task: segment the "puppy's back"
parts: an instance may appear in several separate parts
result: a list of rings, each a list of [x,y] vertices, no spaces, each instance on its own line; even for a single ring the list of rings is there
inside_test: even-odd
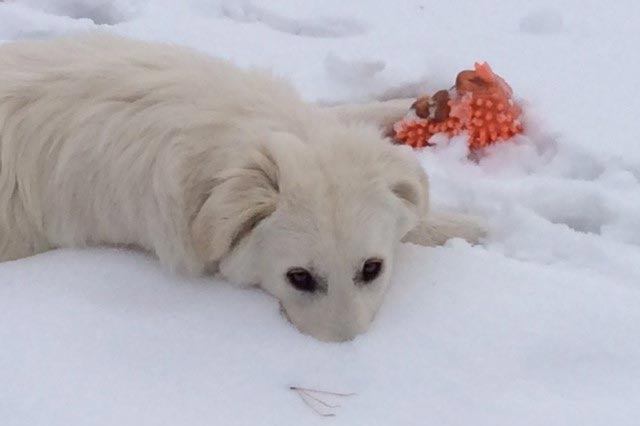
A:
[[[216,151],[219,158],[210,168],[225,164],[224,149],[214,150],[231,144],[230,133],[247,127],[247,123],[260,123],[261,128],[290,127],[304,127],[305,106],[288,85],[260,72],[243,71],[225,62],[185,48],[156,43],[149,43],[100,34],[81,37],[43,41],[22,41],[0,45],[0,260],[14,259],[55,247],[81,246],[88,244],[134,244],[155,252],[170,266],[188,262],[187,221],[184,205],[185,153],[189,151]],[[179,269],[198,269],[187,264]]]
[[[45,93],[50,96],[67,97],[77,102],[85,98],[99,99],[103,97],[117,101],[134,101],[144,96],[163,97],[164,101],[187,101],[201,107],[213,109],[229,108],[242,109],[244,113],[263,112],[264,103],[281,106],[275,110],[300,102],[295,91],[285,83],[262,72],[243,71],[223,60],[217,59],[187,48],[167,44],[138,41],[111,35],[98,33],[79,37],[34,41],[19,41],[0,45],[0,73],[3,83],[0,87],[0,98],[27,96],[34,97]]]

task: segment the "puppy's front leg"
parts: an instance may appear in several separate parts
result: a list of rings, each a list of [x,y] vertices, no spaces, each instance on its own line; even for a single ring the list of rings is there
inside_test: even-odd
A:
[[[374,101],[362,103],[345,104],[330,106],[320,106],[324,111],[333,114],[341,120],[348,123],[353,122],[366,122],[376,124],[381,128],[386,135],[391,134],[393,124],[405,116],[415,101],[415,98],[401,98],[384,101]]]
[[[422,219],[418,225],[404,237],[403,242],[409,242],[425,246],[438,246],[443,244],[448,240],[452,238],[461,238],[472,244],[477,244],[487,233],[487,225],[479,218],[462,214],[446,213],[429,213],[426,217]]]

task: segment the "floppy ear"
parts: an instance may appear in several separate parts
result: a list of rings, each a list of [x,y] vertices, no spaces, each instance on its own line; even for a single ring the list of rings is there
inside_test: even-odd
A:
[[[252,151],[242,166],[228,169],[214,178],[210,193],[191,222],[190,230],[194,246],[200,257],[207,262],[217,262],[231,250],[264,219],[275,211],[279,191],[278,184],[278,170],[275,160],[264,146]]]
[[[399,234],[403,236],[416,226],[422,217],[427,215],[429,203],[429,184],[427,175],[415,158],[414,154],[403,147],[391,146],[392,153],[387,152],[383,161],[384,171],[390,190],[401,203],[401,207],[397,225]]]

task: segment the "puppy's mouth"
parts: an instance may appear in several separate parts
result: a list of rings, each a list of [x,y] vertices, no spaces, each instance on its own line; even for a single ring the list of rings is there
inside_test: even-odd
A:
[[[307,331],[301,329],[292,321],[284,307],[282,303],[279,303],[279,310],[281,315],[294,327],[303,334],[310,336],[318,340],[329,343],[337,343],[349,341],[353,340],[355,337],[355,335],[350,335],[342,337],[337,337],[321,336],[315,335]]]

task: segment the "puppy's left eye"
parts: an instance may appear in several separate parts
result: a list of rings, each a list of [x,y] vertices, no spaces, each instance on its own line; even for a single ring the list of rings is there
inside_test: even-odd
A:
[[[362,281],[366,283],[370,282],[374,280],[379,276],[382,271],[383,267],[383,262],[381,259],[374,258],[366,260],[362,268],[361,276]]]
[[[286,274],[287,279],[292,286],[298,290],[304,292],[313,293],[317,290],[318,286],[316,281],[309,271],[305,269],[301,268],[291,268]]]

